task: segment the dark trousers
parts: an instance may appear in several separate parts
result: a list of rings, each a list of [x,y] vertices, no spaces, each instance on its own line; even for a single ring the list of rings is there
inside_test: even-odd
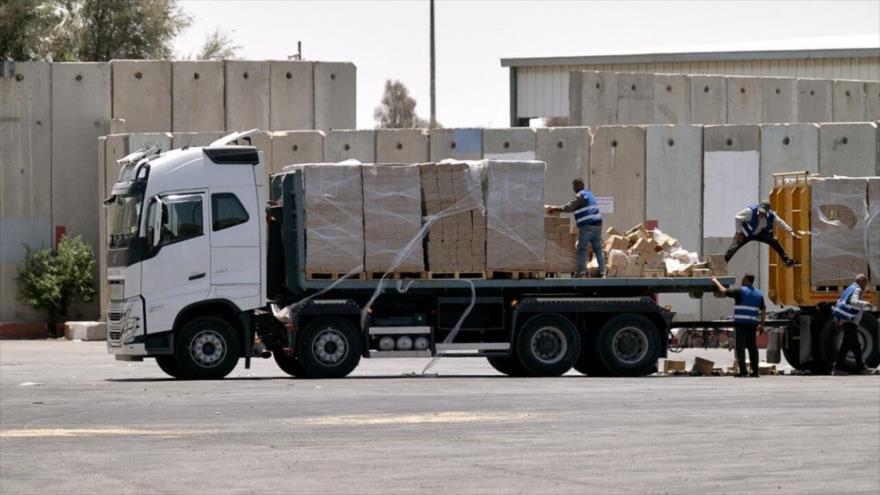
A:
[[[735,323],[735,352],[739,365],[739,375],[747,375],[745,363],[745,353],[747,347],[753,375],[758,375],[759,371],[759,357],[756,339],[757,329],[757,324],[745,324]]]
[[[854,356],[856,364],[856,368],[860,369],[864,367],[863,357],[860,342],[858,338],[858,327],[855,321],[843,321],[839,324],[843,332],[843,340],[838,352],[837,358],[835,362],[835,367],[847,367],[846,358],[848,353],[852,352]]]
[[[725,259],[728,263],[738,250],[750,241],[757,241],[768,245],[777,252],[781,259],[786,263],[789,258],[780,242],[771,234],[762,233],[751,237],[747,237],[740,241],[735,238],[725,254]]]

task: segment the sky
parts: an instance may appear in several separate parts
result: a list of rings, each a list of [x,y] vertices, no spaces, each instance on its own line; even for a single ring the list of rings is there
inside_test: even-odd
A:
[[[437,120],[446,127],[507,127],[509,122],[509,71],[500,65],[501,58],[565,56],[738,49],[759,50],[811,48],[880,47],[880,0],[849,1],[776,1],[754,0],[722,1],[573,1],[493,0],[489,1],[437,0],[435,6]],[[209,33],[220,27],[241,47],[240,58],[261,60],[284,59],[297,52],[297,40],[302,42],[304,60],[351,61],[357,66],[357,128],[374,128],[373,110],[381,100],[385,79],[401,79],[418,103],[415,111],[425,118],[429,113],[429,0],[364,1],[232,1],[185,0],[178,3],[193,19],[193,24],[174,41],[178,55],[195,54]]]

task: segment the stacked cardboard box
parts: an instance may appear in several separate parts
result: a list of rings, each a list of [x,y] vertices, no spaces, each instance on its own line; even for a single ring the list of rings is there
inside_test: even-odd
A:
[[[546,261],[544,270],[548,272],[563,273],[572,273],[576,271],[577,257],[577,249],[576,245],[578,237],[577,231],[573,230],[571,220],[565,217],[551,216],[545,216],[544,220],[545,246]]]
[[[867,226],[868,248],[868,260],[871,283],[872,286],[880,286],[880,177],[868,179],[868,215]]]
[[[811,284],[818,286],[838,286],[850,284],[858,273],[867,273],[868,269],[866,250],[867,180],[863,178],[828,178],[826,179],[812,179],[811,187]]]
[[[346,273],[353,270],[363,271],[364,255],[363,202],[361,165],[335,164],[310,164],[301,166],[304,174],[304,196],[306,239],[306,271],[314,273]]]
[[[424,267],[422,241],[419,237],[421,226],[421,192],[419,167],[412,165],[363,165],[362,169],[365,258],[365,271],[370,272],[422,272]]]
[[[658,230],[649,230],[641,223],[623,234],[612,227],[606,231],[604,248],[607,266],[606,273],[607,277],[704,277],[713,275],[726,275],[726,265],[722,256],[716,255],[709,256],[706,261],[701,262],[697,253],[686,251],[676,239]],[[591,266],[591,275],[598,272],[598,266]]]
[[[482,192],[478,171],[465,162],[439,162],[419,165],[423,206],[425,215],[432,223],[428,231],[426,243],[428,270],[439,273],[466,272],[481,272],[485,270],[486,262],[486,217],[483,205]]]
[[[485,161],[484,172],[486,179],[487,243],[487,268],[491,271],[543,271],[545,262],[544,209],[543,199],[545,163],[538,161],[490,161]]]

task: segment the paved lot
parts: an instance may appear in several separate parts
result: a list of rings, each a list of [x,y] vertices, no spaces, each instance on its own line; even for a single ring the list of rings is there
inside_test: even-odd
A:
[[[499,376],[481,360],[440,360],[435,378],[402,376],[422,369],[425,360],[365,360],[352,379],[328,381],[286,379],[271,361],[258,361],[252,370],[237,369],[232,378],[221,382],[178,382],[165,379],[153,362],[118,363],[106,354],[103,342],[0,342],[0,493],[529,493],[880,493],[880,377],[765,376],[757,380],[725,377],[650,377],[639,379],[597,379],[573,375],[554,379],[516,379]],[[731,353],[716,351],[687,351],[729,365]]]

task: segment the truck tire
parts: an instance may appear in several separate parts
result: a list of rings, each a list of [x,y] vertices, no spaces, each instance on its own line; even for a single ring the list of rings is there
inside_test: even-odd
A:
[[[838,328],[834,319],[830,317],[819,333],[818,340],[820,353],[814,353],[813,374],[829,373],[832,369],[842,342],[843,331]],[[876,367],[880,362],[880,349],[876,330],[867,328],[863,323],[859,325],[859,339],[863,355],[864,364],[869,367]],[[847,356],[847,367],[851,369],[855,368],[855,359]]]
[[[273,357],[276,363],[281,370],[293,377],[307,378],[308,376],[299,359],[295,356],[289,356],[280,349],[272,350]]]
[[[801,335],[802,330],[800,328],[796,329],[788,328],[786,337],[783,341],[782,349],[782,353],[788,364],[798,371],[805,371],[811,368],[810,367],[809,363],[800,363],[800,348],[799,341],[795,340],[791,334],[797,331],[797,335],[801,338],[808,338]]]
[[[648,375],[656,371],[656,364],[660,354],[661,339],[656,325],[643,315],[635,314],[621,314],[610,319],[602,326],[598,332],[594,358],[602,367],[596,366],[599,370],[607,370],[611,376],[622,376],[631,377]]]
[[[175,344],[175,359],[180,369],[187,378],[196,379],[220,379],[228,375],[236,366],[241,354],[239,338],[233,326],[222,318],[203,316],[189,321],[178,334]]]
[[[573,324],[566,317],[556,314],[541,314],[531,317],[521,328],[517,337],[517,355],[524,368],[534,376],[561,376],[571,369],[581,354],[581,347],[580,336]]]
[[[172,355],[161,355],[156,357],[156,361],[161,370],[171,377],[178,379],[187,379],[188,377],[179,366],[174,356]]]
[[[362,345],[360,336],[353,324],[344,318],[336,317],[320,317],[311,321],[303,330],[298,351],[299,361],[307,377],[312,378],[341,378],[346,376],[355,369],[360,360]]]
[[[503,374],[513,377],[526,377],[534,375],[525,368],[516,356],[511,356],[509,357],[487,357],[487,360],[493,368]]]

